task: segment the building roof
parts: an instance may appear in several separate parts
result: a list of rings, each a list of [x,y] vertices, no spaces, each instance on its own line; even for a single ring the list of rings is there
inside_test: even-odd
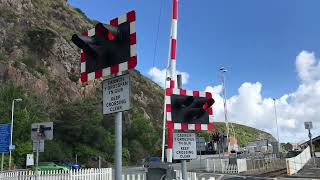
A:
[[[320,143],[320,134],[319,136],[312,138],[312,142],[315,142]],[[301,145],[305,145],[309,144],[310,139],[309,141],[308,139],[308,141],[306,141],[302,143],[301,144]]]

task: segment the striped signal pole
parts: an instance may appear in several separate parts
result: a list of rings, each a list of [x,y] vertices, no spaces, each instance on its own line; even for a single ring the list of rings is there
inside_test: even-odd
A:
[[[176,54],[177,46],[177,31],[178,11],[178,0],[173,0],[172,10],[171,31],[170,35],[169,52],[167,72],[165,83],[165,88],[175,88],[176,84],[176,78],[177,80],[176,73],[176,58],[177,52]],[[168,134],[167,139],[167,162],[172,162],[172,157],[173,137],[173,123],[169,124],[167,123]],[[164,162],[164,155],[165,135],[165,128],[163,125],[163,132],[162,153],[162,162]],[[166,124],[166,110],[164,109],[164,114],[163,124]],[[167,106],[164,103],[164,108]]]
[[[172,14],[171,31],[171,43],[170,41],[171,46],[170,55],[171,59],[170,64],[171,62],[170,69],[170,73],[171,77],[170,82],[170,88],[175,88],[176,82],[176,61],[177,37],[177,31],[178,11],[178,0],[173,0],[173,10]],[[167,162],[172,162],[172,158],[173,138],[173,125],[168,125],[168,142],[167,140],[168,145],[167,158]]]

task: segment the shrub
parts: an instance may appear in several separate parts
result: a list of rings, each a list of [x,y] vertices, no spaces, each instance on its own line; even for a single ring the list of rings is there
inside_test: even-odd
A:
[[[74,8],[76,11],[85,17],[86,17],[86,15],[82,10],[78,8]]]
[[[69,79],[72,81],[77,83],[79,79],[79,76],[74,73],[73,73],[69,75]]]
[[[6,55],[0,52],[0,61],[5,61],[7,59]]]
[[[41,56],[45,56],[48,55],[48,51],[52,48],[55,42],[55,38],[56,36],[51,30],[47,29],[46,29],[35,28],[28,31],[27,32],[24,40],[29,49],[35,53]]]
[[[43,67],[39,66],[34,69],[43,75],[47,75],[48,73],[48,71],[46,67]]]
[[[37,61],[35,57],[31,56],[25,56],[27,57],[23,57],[21,60],[27,67],[28,68],[34,69],[37,65]]]

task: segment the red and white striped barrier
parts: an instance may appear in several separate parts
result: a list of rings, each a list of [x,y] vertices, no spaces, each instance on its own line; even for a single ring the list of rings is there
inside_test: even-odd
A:
[[[170,70],[170,78],[171,78],[168,84],[170,88],[174,88],[175,86],[176,80],[175,82],[176,76],[176,61],[177,37],[177,32],[178,12],[178,0],[173,0],[173,5],[171,29],[171,31],[170,38],[171,36],[170,45]],[[173,128],[170,128],[170,126],[166,126],[168,127],[168,141],[167,158],[167,162],[172,162],[172,158],[173,134]]]
[[[172,15],[171,32],[171,41],[170,39],[171,47],[170,55],[171,63],[170,68],[171,78],[170,83],[170,87],[173,88],[175,87],[176,79],[176,58],[177,52],[176,54],[177,46],[177,31],[178,13],[178,0],[173,0],[173,10]]]
[[[109,67],[99,70],[90,73],[86,72],[86,61],[85,54],[82,50],[80,59],[81,61],[81,74],[80,78],[82,83],[92,80],[107,76],[121,72],[131,69],[133,69],[137,64],[136,42],[136,16],[135,11],[131,11],[123,15],[111,20],[106,24],[109,24],[115,26],[119,26],[117,25],[127,22],[131,23],[130,24],[130,58],[126,62]],[[95,34],[95,28],[94,28],[92,29],[91,29],[86,32],[82,33],[82,35],[87,36],[94,36]]]

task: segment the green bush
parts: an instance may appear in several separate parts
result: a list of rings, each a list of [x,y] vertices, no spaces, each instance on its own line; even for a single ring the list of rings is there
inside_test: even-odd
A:
[[[48,54],[48,53],[53,46],[55,42],[55,39],[56,35],[50,30],[48,29],[34,28],[26,32],[24,40],[26,45],[27,45],[30,50],[38,55],[43,56],[47,56]]]
[[[7,58],[7,57],[4,53],[0,52],[0,63],[1,61],[5,62]]]
[[[33,72],[36,71],[43,75],[47,75],[48,74],[48,70],[47,69],[43,63],[43,62],[37,60],[38,58],[39,57],[28,55],[30,56],[23,57],[20,61],[25,64],[28,70],[35,75],[37,75]],[[17,62],[15,65],[14,63],[14,67],[19,67],[19,65]]]
[[[28,68],[33,69],[37,67],[37,59],[35,57],[31,56],[25,56],[27,57],[23,57],[21,60]]]
[[[86,15],[82,10],[78,8],[74,8],[74,10],[81,14],[82,16],[86,17]]]
[[[78,82],[79,80],[79,76],[77,74],[73,73],[69,75],[69,79],[74,82]]]
[[[39,66],[34,69],[43,75],[47,75],[48,73],[48,72],[47,68],[43,66],[44,67]]]

